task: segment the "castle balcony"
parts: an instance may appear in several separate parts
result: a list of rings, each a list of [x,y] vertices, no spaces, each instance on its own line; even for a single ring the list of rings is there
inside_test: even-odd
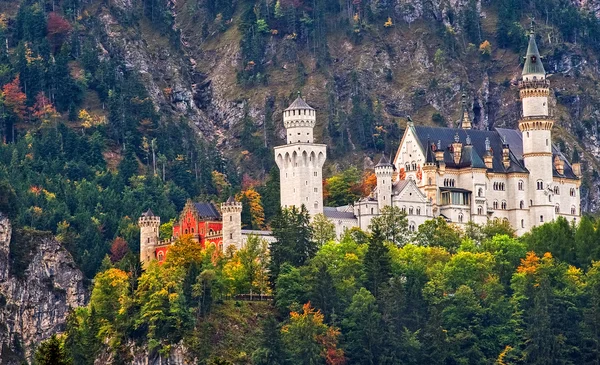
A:
[[[549,88],[549,82],[546,78],[542,80],[523,80],[518,82],[518,86],[520,89],[525,88],[531,88],[535,89],[542,88]]]

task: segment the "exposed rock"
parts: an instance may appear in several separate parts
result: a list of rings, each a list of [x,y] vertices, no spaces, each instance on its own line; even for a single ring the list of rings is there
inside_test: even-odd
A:
[[[12,233],[11,225],[8,219],[0,213],[0,358],[4,364],[22,364],[22,355],[29,359],[39,343],[53,334],[63,331],[68,312],[73,308],[85,305],[86,293],[83,283],[83,274],[76,266],[71,255],[51,236],[47,235],[35,243],[35,253],[26,270],[24,280],[10,275],[9,247]]]
[[[173,345],[168,356],[162,356],[158,354],[150,355],[146,346],[141,347],[129,342],[128,346],[129,352],[129,364],[134,365],[184,365],[196,363],[193,358],[192,360],[185,347],[181,344]],[[94,365],[100,365],[111,364],[113,359],[111,352],[105,351],[95,360]]]

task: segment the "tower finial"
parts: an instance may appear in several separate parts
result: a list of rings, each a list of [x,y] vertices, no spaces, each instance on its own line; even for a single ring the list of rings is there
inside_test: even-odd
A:
[[[457,144],[460,140],[460,138],[458,132],[457,131],[454,137],[455,144],[456,142]]]
[[[299,89],[297,92],[297,97],[301,97],[301,92]]]

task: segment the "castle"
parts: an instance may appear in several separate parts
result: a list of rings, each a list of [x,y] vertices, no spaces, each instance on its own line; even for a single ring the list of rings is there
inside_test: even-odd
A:
[[[438,217],[460,226],[470,222],[484,224],[490,220],[506,220],[521,235],[533,227],[563,217],[576,224],[580,213],[581,164],[576,160],[571,164],[552,143],[551,132],[554,123],[549,108],[550,87],[532,30],[521,78],[518,84],[522,108],[522,116],[518,123],[519,130],[497,128],[490,131],[472,129],[472,122],[463,95],[463,114],[459,128],[446,128],[417,126],[409,119],[398,149],[392,161],[384,156],[374,168],[377,181],[376,187],[370,195],[348,206],[323,207],[322,168],[326,159],[326,145],[314,143],[313,130],[316,123],[316,111],[299,96],[283,113],[287,143],[274,149],[275,161],[280,170],[280,195],[282,208],[305,205],[311,216],[322,213],[334,224],[338,236],[354,226],[367,231],[371,221],[387,206],[398,207],[407,214],[409,230],[414,231],[427,220]],[[154,259],[163,261],[169,246],[179,235],[188,234],[202,246],[209,242],[222,249],[232,246],[240,248],[249,234],[257,234],[270,241],[274,240],[268,231],[245,231],[241,229],[241,204],[231,199],[222,204],[220,214],[212,203],[187,203],[173,229],[173,239],[159,242],[160,219],[149,211],[140,216],[141,244],[141,261],[146,263]]]

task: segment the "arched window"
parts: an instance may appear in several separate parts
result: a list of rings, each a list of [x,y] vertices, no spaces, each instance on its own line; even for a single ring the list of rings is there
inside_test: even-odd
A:
[[[556,204],[555,207],[555,213],[559,214],[558,213],[560,212],[560,208],[559,204]]]
[[[406,213],[406,208],[404,205],[402,208],[402,212],[405,213]]]
[[[428,179],[428,185],[432,185],[432,179],[430,176]]]
[[[374,208],[371,208],[371,215],[375,214],[374,213]]]
[[[521,228],[525,228],[525,226],[524,219],[521,219]]]
[[[493,203],[493,209],[497,210],[498,208],[498,202],[496,199]]]
[[[572,215],[576,215],[576,208],[577,207],[573,206],[571,208],[571,213]]]
[[[520,209],[524,209],[524,202],[522,199],[520,202]]]
[[[506,210],[507,209],[507,205],[506,201],[502,201],[501,204],[502,210]]]
[[[230,218],[230,222],[231,222],[233,217],[231,215]]]
[[[483,190],[484,189],[480,188],[478,190],[478,197],[483,197]]]
[[[571,197],[575,197],[576,195],[576,190],[575,188],[571,188],[570,191],[570,195]]]
[[[421,208],[419,207],[417,207],[416,210],[417,215],[421,215]]]
[[[540,215],[540,222],[543,223],[544,221],[544,216],[542,215]]]
[[[458,222],[461,223],[463,222],[463,219],[464,217],[462,213],[459,213],[458,218]]]
[[[536,187],[537,185],[537,190],[542,190],[544,189],[543,185],[543,181],[541,180],[537,180]]]
[[[318,207],[318,202],[314,202],[314,208],[317,209]]]
[[[191,233],[194,233],[194,228],[191,228]]]
[[[230,233],[230,239],[233,239],[233,235],[234,234]]]
[[[555,186],[554,189],[554,194],[556,195],[560,195],[560,190],[558,186]]]
[[[483,208],[482,206],[478,206],[477,209],[477,214],[479,215],[483,215]]]
[[[414,209],[411,205],[411,207],[409,207],[409,215],[413,215],[414,213]]]
[[[188,229],[185,229],[184,232],[186,234],[188,234]]]
[[[164,257],[164,255],[162,251],[159,251],[157,255],[157,257],[158,261],[162,261]]]
[[[523,191],[524,189],[524,182],[521,180],[519,180],[518,183],[518,190]]]

